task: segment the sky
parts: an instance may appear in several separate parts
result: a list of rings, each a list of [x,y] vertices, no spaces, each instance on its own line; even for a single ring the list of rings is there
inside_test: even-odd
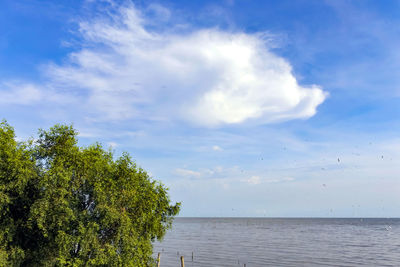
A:
[[[79,144],[85,146],[98,141],[106,148],[112,148],[116,158],[125,151],[155,180],[159,180],[169,188],[171,200],[182,202],[181,216],[208,217],[399,217],[400,209],[400,11],[400,1],[300,0],[265,1],[235,0],[171,1],[98,1],[2,0],[0,4],[0,118],[6,119],[15,129],[19,141],[36,135],[38,128],[48,128],[57,123],[72,124],[79,131]]]

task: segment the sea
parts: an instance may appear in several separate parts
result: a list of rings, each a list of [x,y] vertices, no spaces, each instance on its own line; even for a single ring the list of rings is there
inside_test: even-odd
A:
[[[187,218],[177,217],[162,242],[154,242],[154,258],[160,253],[160,267],[181,267],[181,256],[183,256],[185,267],[214,266],[244,266],[248,267],[257,266],[400,266],[400,219],[387,218]]]

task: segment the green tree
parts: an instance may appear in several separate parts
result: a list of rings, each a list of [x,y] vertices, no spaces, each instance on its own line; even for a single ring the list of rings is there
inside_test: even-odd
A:
[[[151,266],[154,262],[152,258],[152,242],[163,237],[166,231],[171,225],[173,218],[179,211],[180,203],[171,204],[166,188],[160,183],[152,180],[145,171],[137,167],[128,154],[124,154],[115,161],[112,152],[104,150],[100,144],[95,144],[88,147],[78,147],[77,142],[77,132],[70,126],[56,125],[48,131],[40,130],[38,139],[21,142],[16,141],[14,129],[4,121],[0,125],[0,266]]]

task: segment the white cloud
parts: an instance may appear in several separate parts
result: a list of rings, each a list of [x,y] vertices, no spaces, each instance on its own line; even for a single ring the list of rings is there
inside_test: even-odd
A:
[[[267,183],[272,183],[285,182],[294,181],[295,179],[291,177],[282,177],[284,178],[271,179],[264,181]]]
[[[317,106],[324,101],[326,94],[317,86],[304,87],[298,84],[287,61],[271,52],[265,39],[265,34],[232,33],[216,29],[204,29],[183,33],[171,31],[151,31],[146,27],[153,23],[132,5],[120,7],[116,14],[80,23],[80,31],[83,38],[82,49],[70,54],[67,62],[60,65],[48,65],[47,73],[51,87],[75,96],[83,98],[88,112],[93,116],[106,120],[118,120],[132,118],[145,118],[151,120],[161,120],[182,119],[198,125],[211,126],[242,123],[251,120],[262,123],[310,117],[315,114]],[[150,10],[163,13],[166,20],[169,16],[169,10],[161,6],[152,6]]]
[[[151,3],[147,8],[147,12],[152,14],[149,15],[153,15],[153,19],[164,21],[167,21],[171,16],[171,11],[167,8],[161,5],[156,3]]]
[[[195,170],[186,169],[180,168],[176,168],[173,172],[177,175],[183,177],[200,177],[205,180],[225,180],[227,179],[232,181],[235,180],[238,173],[237,167],[232,167],[228,168],[220,166],[214,166],[216,167],[208,168],[200,168],[195,171]]]
[[[222,151],[223,150],[220,146],[216,145],[215,145],[211,148],[215,151]]]
[[[200,177],[201,175],[201,173],[199,172],[187,169],[186,169],[179,168],[175,169],[174,173],[180,176],[185,177]]]
[[[258,184],[260,184],[261,181],[260,176],[253,176],[246,180],[247,183],[255,185]]]
[[[291,177],[287,177],[270,179],[263,179],[259,176],[255,175],[256,176],[251,176],[251,177],[245,180],[241,180],[243,181],[249,183],[247,184],[257,185],[263,183],[274,183],[285,182],[294,181],[295,179]]]
[[[16,104],[27,105],[35,103],[42,100],[43,96],[42,91],[37,86],[28,83],[24,84],[18,83],[3,83],[0,87],[0,104]]]
[[[110,141],[112,142],[107,142],[107,144],[111,149],[115,149],[118,145],[118,143],[114,142]]]

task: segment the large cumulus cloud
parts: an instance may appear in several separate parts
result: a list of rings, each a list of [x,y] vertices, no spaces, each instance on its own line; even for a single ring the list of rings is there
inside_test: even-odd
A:
[[[251,34],[240,32],[229,32],[217,29],[199,29],[190,31],[156,30],[155,21],[150,21],[133,5],[125,5],[106,15],[80,22],[79,27],[82,42],[80,48],[71,53],[62,64],[51,64],[46,67],[47,83],[40,88],[50,88],[60,94],[68,95],[68,99],[77,97],[85,115],[108,120],[121,120],[135,118],[154,120],[181,120],[206,127],[242,123],[248,121],[263,123],[310,117],[316,113],[316,107],[324,101],[326,94],[317,85],[305,86],[300,85],[292,73],[291,64],[270,50],[263,34],[259,33]]]

